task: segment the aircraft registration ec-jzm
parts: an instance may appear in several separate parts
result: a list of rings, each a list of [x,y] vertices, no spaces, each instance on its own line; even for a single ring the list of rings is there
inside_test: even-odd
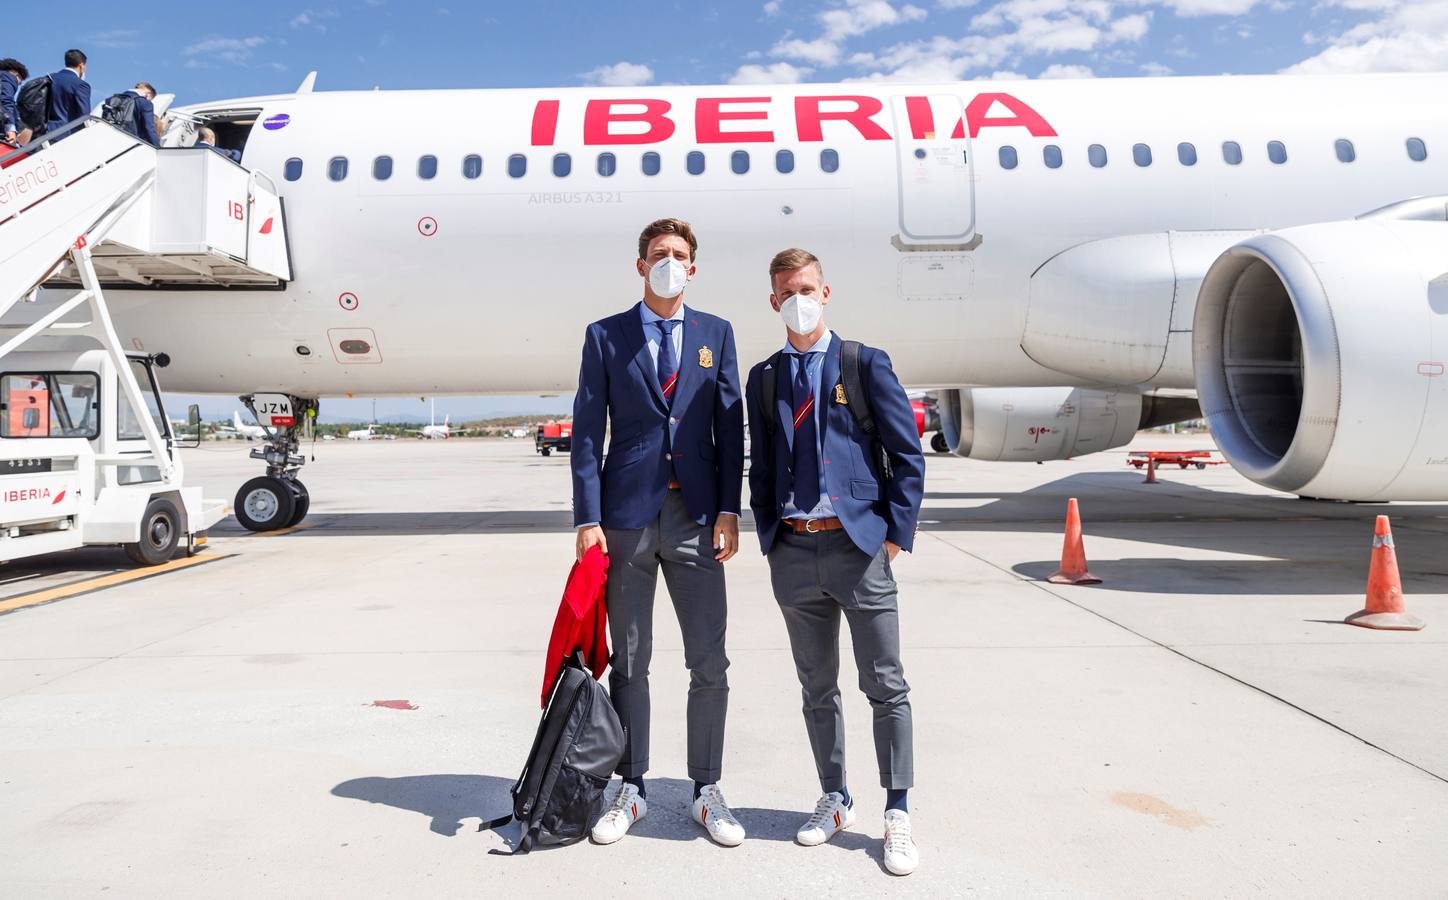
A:
[[[1311,497],[1357,499],[1448,499],[1448,74],[1315,77],[1274,76],[1022,82],[335,92],[294,93],[172,108],[166,144],[185,146],[205,123],[254,170],[273,176],[282,198],[293,277],[259,289],[140,284],[109,294],[121,339],[137,348],[169,353],[168,389],[192,392],[287,395],[299,423],[320,397],[571,391],[585,324],[637,301],[636,235],[651,219],[675,215],[693,222],[701,242],[687,302],[733,322],[743,368],[779,347],[783,330],[768,304],[767,261],[782,247],[803,246],[820,257],[833,290],[829,323],[840,333],[887,349],[904,384],[935,391],[951,452],[976,459],[1055,460],[1123,446],[1140,427],[1205,416],[1225,457],[1254,482]],[[279,427],[273,443],[284,450],[295,431]]]

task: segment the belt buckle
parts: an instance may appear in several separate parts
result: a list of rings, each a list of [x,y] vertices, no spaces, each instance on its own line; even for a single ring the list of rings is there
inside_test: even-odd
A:
[[[818,520],[811,519],[805,521],[805,529],[806,533],[820,533],[820,528],[815,527]]]

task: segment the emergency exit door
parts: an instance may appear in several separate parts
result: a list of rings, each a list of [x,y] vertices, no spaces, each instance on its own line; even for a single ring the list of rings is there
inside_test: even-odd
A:
[[[964,109],[961,97],[946,95],[928,96],[898,96],[891,98],[897,159],[899,206],[899,232],[894,242],[899,250],[968,250],[976,244],[974,204],[969,141],[963,119]]]

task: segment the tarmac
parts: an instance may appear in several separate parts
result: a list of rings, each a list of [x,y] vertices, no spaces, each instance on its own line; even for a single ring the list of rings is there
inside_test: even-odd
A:
[[[739,849],[714,847],[689,817],[683,727],[687,675],[670,604],[660,597],[652,678],[655,720],[648,816],[618,845],[556,847],[509,859],[517,827],[479,832],[480,820],[503,814],[537,722],[543,650],[573,550],[566,457],[539,458],[524,439],[320,443],[302,475],[312,492],[312,515],[294,531],[250,536],[231,521],[214,530],[202,562],[135,581],[121,552],[97,548],[0,569],[0,710],[0,894],[9,897],[284,897],[538,896],[564,889],[574,896],[1445,897],[1448,883],[1448,504],[1347,504],[1300,500],[1255,487],[1226,466],[1162,472],[1156,486],[1125,465],[1125,450],[1043,465],[982,463],[929,454],[925,510],[914,554],[898,561],[905,663],[914,708],[917,784],[909,799],[922,863],[912,877],[892,878],[880,865],[883,797],[873,770],[869,712],[846,652],[841,675],[859,825],[822,848],[800,848],[791,838],[818,795],[784,628],[751,530],[729,570],[731,695],[723,790],[750,835]],[[1375,514],[1391,514],[1408,607],[1429,624],[1421,633],[1376,632],[1340,624],[1362,605]],[[188,479],[227,499],[258,468],[238,442],[187,451]],[[1104,584],[1078,588],[1045,583],[1059,559],[1066,499],[1079,497],[1091,567]],[[1208,437],[1139,435],[1133,450],[1210,447]]]

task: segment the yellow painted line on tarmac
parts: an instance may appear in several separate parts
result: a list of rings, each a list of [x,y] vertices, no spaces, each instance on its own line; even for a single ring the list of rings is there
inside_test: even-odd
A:
[[[232,557],[237,554],[215,554],[205,553],[190,557],[176,559],[160,565],[136,568],[78,581],[13,597],[0,602],[0,615],[14,611],[153,577],[211,562]]]

